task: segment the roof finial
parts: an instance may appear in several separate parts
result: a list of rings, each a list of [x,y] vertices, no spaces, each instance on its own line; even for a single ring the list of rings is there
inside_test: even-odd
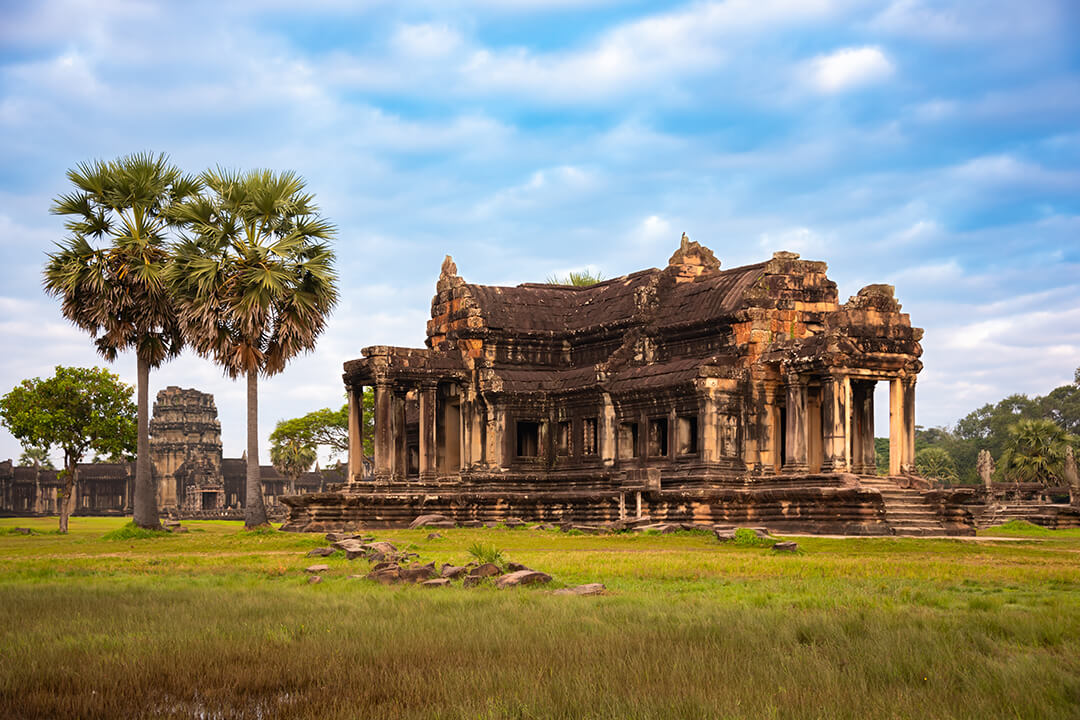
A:
[[[668,265],[676,275],[676,282],[683,282],[690,281],[702,274],[720,269],[720,263],[709,249],[696,242],[691,241],[687,234],[683,231],[680,243],[680,248],[669,258]]]
[[[681,238],[680,249],[684,252],[689,249],[690,239],[684,231]]]
[[[457,276],[457,268],[450,254],[446,255],[441,268],[441,275],[445,277]]]

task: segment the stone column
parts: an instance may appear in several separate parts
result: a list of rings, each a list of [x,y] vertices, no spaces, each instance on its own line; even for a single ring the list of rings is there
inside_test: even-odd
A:
[[[348,459],[348,473],[347,482],[352,483],[362,480],[363,470],[363,461],[362,430],[363,426],[362,413],[362,400],[363,386],[350,386],[348,394],[348,432],[349,436]]]
[[[610,394],[605,392],[602,396],[602,411],[599,421],[599,452],[604,467],[613,467],[615,462],[616,444],[616,414]]]
[[[848,461],[848,429],[850,425],[848,417],[846,377],[829,374],[822,378],[823,459],[822,472],[847,472],[851,470]]]
[[[407,398],[405,391],[393,392],[393,449],[392,474],[395,479],[404,480],[407,476],[407,463],[406,402]]]
[[[419,396],[419,466],[421,480],[432,480],[437,476],[436,465],[436,417],[435,412],[437,387],[435,383],[425,383],[420,387]]]
[[[788,376],[786,385],[787,395],[786,412],[784,472],[793,473],[804,473],[808,471],[807,458],[807,389],[805,380],[793,373]]]
[[[375,422],[374,473],[377,478],[385,480],[390,477],[392,470],[392,392],[388,383],[384,381],[376,381],[374,397],[375,403]]]
[[[914,468],[914,378],[893,378],[890,383],[890,475],[896,475],[913,472]]]

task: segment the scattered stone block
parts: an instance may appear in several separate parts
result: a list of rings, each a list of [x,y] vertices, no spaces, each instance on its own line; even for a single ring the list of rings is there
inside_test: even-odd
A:
[[[623,520],[623,522],[627,528],[631,529],[652,524],[652,519],[648,516],[643,516],[636,518]]]
[[[430,579],[436,575],[434,563],[430,563],[425,565],[402,567],[399,571],[399,575],[402,581],[411,582],[421,582]]]
[[[462,566],[455,566],[448,564],[444,564],[441,569],[440,572],[441,577],[451,579],[455,579],[464,575],[468,572],[469,568]]]
[[[305,569],[307,573],[317,573],[329,571],[330,567],[326,564],[316,564],[310,566]]]
[[[336,551],[330,547],[320,547],[313,549],[307,553],[307,557],[326,557],[331,555]]]
[[[477,586],[486,581],[487,577],[476,576],[470,575],[466,575],[463,580],[463,587],[468,588]]]
[[[32,535],[32,528],[27,528],[17,527],[13,529],[14,533],[25,535]]]
[[[319,575],[313,575],[307,579],[307,584],[318,584],[322,582],[323,578]]]
[[[771,536],[767,528],[763,527],[755,527],[749,529],[753,530],[757,537],[762,538],[767,538],[771,537]]]
[[[798,547],[797,543],[793,541],[777,542],[772,547],[773,550],[779,552],[786,552],[793,553],[797,551]]]
[[[551,576],[541,572],[532,570],[521,570],[502,575],[495,580],[496,587],[501,589],[503,588],[551,582]]]
[[[366,577],[379,583],[385,585],[395,584],[401,581],[401,576],[399,567],[395,565],[378,570],[370,572]]]
[[[419,516],[409,525],[410,529],[414,529],[422,527],[452,528],[457,526],[456,520],[447,516],[439,514],[428,514]]]
[[[607,588],[601,583],[589,583],[572,587],[564,588],[555,591],[553,594],[558,595],[567,595],[584,596],[605,594]]]
[[[484,563],[470,570],[469,575],[473,577],[489,577],[501,574],[502,572],[498,566],[492,563]]]
[[[435,578],[424,581],[420,583],[421,586],[430,588],[435,587],[446,587],[450,586],[451,582],[449,578],[442,577],[440,578]]]
[[[484,522],[477,520],[468,520],[460,523],[460,526],[466,528],[479,528],[484,526]]]
[[[429,533],[426,539],[430,541],[431,540],[443,539],[442,535],[438,533]]]
[[[515,528],[525,526],[527,523],[520,518],[514,517],[504,519],[503,524],[510,528]]]
[[[714,529],[713,531],[717,540],[721,542],[730,542],[735,540],[735,529]]]
[[[529,570],[531,569],[522,564],[514,562],[508,562],[507,565],[507,569],[512,572],[515,572],[523,570]]]

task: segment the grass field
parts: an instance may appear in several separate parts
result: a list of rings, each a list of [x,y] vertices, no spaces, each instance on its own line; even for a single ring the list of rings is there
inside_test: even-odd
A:
[[[795,556],[721,543],[704,534],[581,536],[531,529],[441,530],[442,539],[427,540],[428,531],[379,531],[374,534],[420,554],[424,561],[464,563],[474,541],[497,546],[506,557],[554,575],[552,586],[515,589],[386,587],[348,576],[367,572],[367,561],[304,557],[307,550],[325,543],[322,536],[242,533],[235,523],[190,522],[188,534],[124,540],[102,538],[123,524],[121,519],[73,518],[70,536],[55,535],[56,519],[0,519],[0,717],[404,718],[1080,718],[1080,531],[1000,530],[1003,540],[797,538],[801,549]],[[611,591],[600,597],[555,597],[551,588],[600,581]],[[303,568],[317,561],[331,565],[321,584],[308,586]],[[13,526],[35,528],[33,536],[11,534]]]

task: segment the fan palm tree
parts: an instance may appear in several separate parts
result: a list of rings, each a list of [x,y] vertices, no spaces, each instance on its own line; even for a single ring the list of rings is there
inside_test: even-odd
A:
[[[258,431],[258,376],[278,374],[293,356],[312,349],[337,299],[334,255],[327,242],[336,234],[333,225],[320,217],[313,196],[304,192],[305,182],[293,172],[274,173],[268,169],[241,173],[217,169],[201,175],[208,192],[181,205],[179,215],[194,234],[179,243],[166,277],[175,292],[186,337],[196,351],[220,365],[228,377],[247,376],[247,461],[245,525],[250,528],[267,524],[259,474]]]
[[[198,178],[184,174],[162,154],[140,153],[107,162],[99,160],[78,165],[66,174],[76,189],[55,199],[51,212],[71,218],[64,224],[70,234],[47,259],[43,282],[46,293],[61,298],[63,315],[94,338],[97,351],[111,363],[121,351],[135,349],[137,361],[137,455],[133,521],[142,528],[159,527],[157,496],[149,458],[149,372],[181,351],[184,342],[170,293],[164,281],[164,268],[169,259],[168,235],[177,222],[171,213],[176,204],[196,194],[202,186]]]
[[[283,442],[272,444],[270,456],[272,465],[283,475],[289,479],[289,494],[293,496],[296,492],[296,482],[303,473],[310,469],[317,459],[317,454],[315,448],[302,442],[295,438],[291,438]]]
[[[1052,421],[1040,419],[1025,419],[1019,421],[1010,427],[1006,447],[1001,459],[1001,464],[1004,475],[1018,482],[1035,482],[1047,484],[1062,476],[1067,446],[1076,440]]]

